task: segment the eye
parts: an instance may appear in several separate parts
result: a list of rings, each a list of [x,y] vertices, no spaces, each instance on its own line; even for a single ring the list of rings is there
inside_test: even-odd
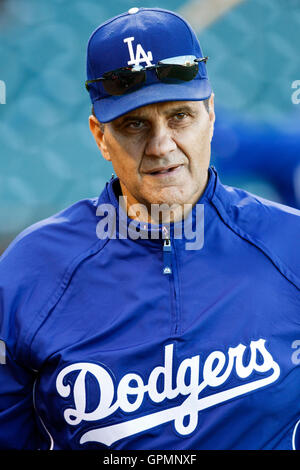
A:
[[[144,122],[140,120],[133,120],[135,121],[131,121],[127,123],[127,128],[135,130],[139,130],[139,129],[143,128],[144,124]]]
[[[180,126],[188,126],[191,121],[191,116],[188,112],[182,111],[174,113],[169,122],[171,126],[177,127]]]
[[[174,116],[175,120],[181,121],[182,120],[186,117],[187,117],[187,113],[183,112],[179,112],[181,113],[178,113]]]

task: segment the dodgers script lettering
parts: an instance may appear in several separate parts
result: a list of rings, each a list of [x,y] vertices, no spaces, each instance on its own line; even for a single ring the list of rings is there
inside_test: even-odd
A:
[[[264,338],[250,343],[248,350],[250,357],[247,364],[244,363],[247,346],[242,344],[228,349],[227,354],[218,350],[210,353],[204,362],[201,375],[201,366],[200,355],[185,358],[179,365],[176,376],[176,381],[172,381],[174,370],[173,366],[174,344],[168,344],[164,350],[164,364],[154,367],[145,383],[139,374],[130,372],[124,375],[115,389],[114,374],[98,364],[85,362],[76,363],[68,366],[59,372],[56,382],[57,391],[62,398],[73,397],[74,407],[65,409],[64,418],[69,425],[79,425],[82,421],[91,422],[97,421],[101,426],[101,420],[113,414],[119,409],[131,415],[141,408],[146,393],[152,402],[158,404],[167,399],[170,403],[170,407],[166,409],[111,425],[91,429],[83,434],[80,440],[81,445],[87,442],[99,442],[108,446],[121,439],[147,430],[167,422],[173,422],[176,431],[182,435],[187,435],[193,432],[198,424],[198,412],[220,403],[245,394],[275,382],[280,374],[280,368],[266,348]],[[87,393],[85,377],[87,373],[92,374],[98,383],[100,394],[99,402],[96,409],[86,412]],[[208,387],[217,389],[226,382],[233,374],[241,380],[237,386],[208,395],[201,397],[201,393]],[[179,394],[187,397],[180,406],[172,406],[172,402]],[[65,379],[73,371],[79,371],[71,386]],[[162,375],[164,379],[164,385],[163,389],[158,390],[158,379]],[[252,380],[248,379],[255,372],[263,376]],[[116,398],[113,404],[116,389]],[[176,383],[176,387],[171,386]]]

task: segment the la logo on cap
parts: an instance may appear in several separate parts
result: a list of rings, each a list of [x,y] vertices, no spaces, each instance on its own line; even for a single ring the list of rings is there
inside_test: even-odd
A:
[[[137,66],[142,63],[145,62],[147,66],[151,66],[153,65],[151,61],[153,60],[153,56],[151,51],[145,52],[141,44],[138,43],[136,47],[136,51],[135,55],[134,52],[132,42],[134,41],[134,37],[128,37],[123,40],[124,43],[127,43],[128,48],[130,57],[130,59],[127,63],[129,64],[127,65],[133,65]]]

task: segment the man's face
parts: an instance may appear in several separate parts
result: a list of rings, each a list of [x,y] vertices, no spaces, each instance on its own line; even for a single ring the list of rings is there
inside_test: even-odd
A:
[[[102,132],[97,120],[91,115],[90,120],[90,128],[105,159],[111,161],[116,174],[119,178],[123,196],[127,196],[128,205],[139,203],[145,205],[149,211],[152,204],[168,204],[169,206],[189,204],[195,205],[206,185],[210,158],[210,149],[214,123],[213,97],[211,98],[209,113],[206,109],[202,101],[179,101],[159,103],[141,107],[106,124]]]

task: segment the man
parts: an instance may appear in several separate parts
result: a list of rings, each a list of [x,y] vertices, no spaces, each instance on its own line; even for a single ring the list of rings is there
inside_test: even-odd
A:
[[[299,212],[257,197],[239,189],[223,186],[214,168],[209,167],[214,120],[213,95],[207,76],[204,56],[194,32],[182,18],[167,10],[134,8],[100,26],[91,36],[88,47],[87,85],[93,105],[90,128],[104,158],[112,162],[117,177],[108,182],[99,198],[84,200],[26,230],[14,241],[1,258],[0,271],[1,297],[0,448],[36,449],[293,449],[299,445],[300,394],[299,267],[298,246]]]

